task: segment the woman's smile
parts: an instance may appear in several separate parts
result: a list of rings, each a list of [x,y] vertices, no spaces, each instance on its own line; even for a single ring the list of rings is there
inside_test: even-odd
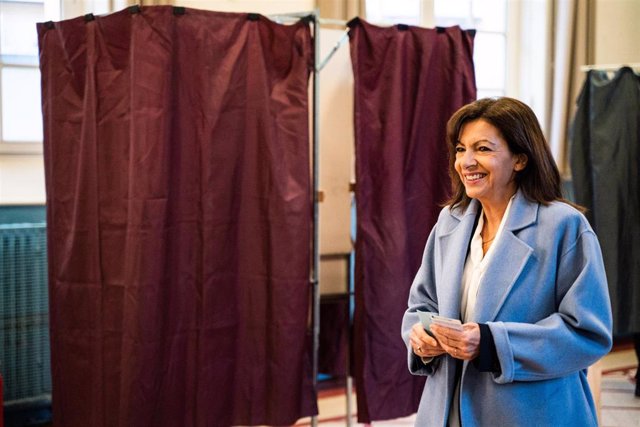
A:
[[[468,174],[464,175],[465,180],[466,182],[471,184],[476,183],[480,180],[486,176],[486,174],[479,173],[475,173],[473,174]]]

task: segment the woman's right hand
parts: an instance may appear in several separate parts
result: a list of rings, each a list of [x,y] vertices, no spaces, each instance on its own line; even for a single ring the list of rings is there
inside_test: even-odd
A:
[[[421,322],[414,324],[409,335],[411,347],[416,355],[420,357],[434,357],[445,353],[445,351],[433,337],[429,336],[423,327]]]

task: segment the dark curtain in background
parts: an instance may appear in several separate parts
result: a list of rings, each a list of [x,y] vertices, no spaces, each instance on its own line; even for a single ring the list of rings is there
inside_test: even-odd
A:
[[[453,112],[476,97],[475,79],[472,59],[473,32],[462,31],[459,27],[428,29],[400,25],[384,28],[371,25],[361,19],[350,22],[350,43],[355,82],[356,186],[357,222],[355,291],[356,307],[354,323],[355,345],[355,377],[358,400],[358,421],[365,422],[406,416],[416,412],[425,379],[409,375],[406,350],[400,334],[402,316],[406,308],[410,285],[419,265],[426,240],[450,191],[446,141],[446,123]]]
[[[592,70],[588,74],[577,103],[578,107],[572,128],[570,161],[576,202],[588,209],[586,215],[598,236],[602,249],[609,287],[614,318],[614,334],[640,333],[640,77],[630,67],[622,67],[610,78],[605,71]]]
[[[336,377],[345,377],[347,374],[347,366],[349,354],[350,322],[350,297],[348,293],[343,295],[325,295],[321,298],[320,305],[320,330],[319,339],[318,370],[320,373],[330,375]]]
[[[168,7],[145,7],[126,10],[103,17],[90,17],[38,25],[42,77],[47,200],[54,425],[59,426],[209,426],[294,423],[297,419],[317,412],[311,379],[308,328],[310,241],[312,210],[310,189],[307,88],[312,54],[309,25],[281,26],[256,15],[220,13]]]

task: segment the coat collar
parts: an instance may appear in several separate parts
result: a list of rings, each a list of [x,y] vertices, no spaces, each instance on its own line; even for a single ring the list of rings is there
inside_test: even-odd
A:
[[[488,267],[481,282],[473,322],[485,322],[494,320],[533,251],[531,247],[517,237],[517,232],[536,223],[539,209],[539,203],[528,201],[522,192],[518,189],[511,206],[509,216],[503,230],[502,236],[496,244],[493,260]],[[473,199],[467,209],[462,211],[458,209],[450,212],[454,219],[443,232],[439,240],[441,248],[443,266],[438,298],[439,302],[440,314],[449,317],[460,317],[461,286],[462,275],[470,241],[474,228],[476,217],[480,209],[480,203]]]
[[[521,190],[517,190],[512,203],[510,215],[508,221],[505,225],[505,229],[513,231],[517,231],[535,223],[537,219],[539,203],[529,201]],[[462,222],[467,216],[473,216],[474,220],[480,208],[480,204],[476,199],[472,199],[468,207],[463,211],[456,209],[451,211],[451,216]],[[449,231],[452,232],[459,224],[455,224]]]

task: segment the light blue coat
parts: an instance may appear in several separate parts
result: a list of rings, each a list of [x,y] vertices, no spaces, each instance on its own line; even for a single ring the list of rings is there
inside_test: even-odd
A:
[[[583,215],[567,204],[558,201],[546,206],[528,201],[520,191],[515,196],[500,240],[495,242],[493,259],[480,283],[473,322],[489,324],[502,371],[499,375],[479,372],[469,361],[462,365],[460,404],[462,426],[596,426],[597,422],[594,404],[586,378],[586,369],[610,350],[612,321],[610,303],[600,247],[597,238]],[[403,317],[402,336],[407,345],[409,369],[413,374],[428,376],[421,400],[416,422],[416,426],[445,426],[455,388],[456,360],[445,354],[426,365],[414,354],[408,342],[411,326],[419,321],[416,310],[438,312],[443,316],[460,318],[461,282],[467,250],[473,231],[475,217],[480,207],[475,199],[465,211],[443,209],[428,239],[421,266],[412,284],[407,311]]]

